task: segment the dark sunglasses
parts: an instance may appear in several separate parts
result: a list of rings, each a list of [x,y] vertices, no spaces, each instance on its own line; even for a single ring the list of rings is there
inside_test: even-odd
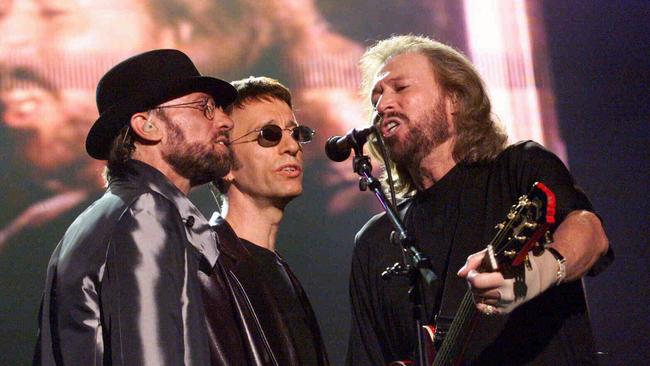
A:
[[[277,125],[269,124],[257,129],[255,129],[235,139],[230,142],[231,145],[238,143],[252,142],[256,141],[261,147],[272,147],[278,145],[282,139],[283,131],[290,131],[292,138],[298,143],[303,144],[311,142],[315,131],[308,127],[303,125],[284,129]],[[256,140],[240,141],[243,138],[254,133],[258,133]]]

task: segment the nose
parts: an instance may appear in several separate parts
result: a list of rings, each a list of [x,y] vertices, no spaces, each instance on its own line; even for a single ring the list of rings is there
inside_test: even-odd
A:
[[[396,102],[394,97],[390,92],[386,91],[382,94],[381,94],[375,105],[378,115],[383,118],[385,114],[394,110],[396,105]]]
[[[279,144],[280,151],[281,155],[286,153],[294,156],[302,150],[300,143],[293,138],[291,130],[283,130],[282,138]]]
[[[215,107],[215,115],[213,119],[214,123],[216,124],[218,129],[226,132],[231,131],[234,126],[233,120],[225,113],[221,107]]]

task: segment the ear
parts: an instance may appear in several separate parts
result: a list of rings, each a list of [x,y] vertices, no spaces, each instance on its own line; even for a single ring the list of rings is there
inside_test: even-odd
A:
[[[145,112],[140,112],[135,114],[131,116],[130,124],[131,128],[139,137],[148,142],[153,143],[159,142],[162,138],[162,132],[159,126],[159,121],[152,118],[152,114]]]
[[[454,128],[455,124],[455,118],[458,113],[459,108],[459,104],[457,95],[453,93],[445,95],[445,109],[447,120],[451,122],[451,127]]]

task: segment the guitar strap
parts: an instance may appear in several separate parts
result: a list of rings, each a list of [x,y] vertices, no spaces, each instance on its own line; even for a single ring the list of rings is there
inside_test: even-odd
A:
[[[454,228],[450,234],[451,243],[447,260],[447,265],[439,311],[435,318],[436,329],[434,342],[437,348],[441,344],[450,327],[460,303],[468,289],[466,281],[458,277],[456,273],[465,263],[468,255],[481,250],[483,244],[486,202],[486,193],[484,189],[485,169],[481,169],[480,165],[467,165],[462,167],[464,175],[459,195]]]

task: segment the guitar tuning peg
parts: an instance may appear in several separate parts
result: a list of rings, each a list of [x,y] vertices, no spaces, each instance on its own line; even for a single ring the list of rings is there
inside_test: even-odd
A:
[[[527,222],[523,225],[527,228],[530,229],[535,229],[538,225],[537,223],[533,222]]]
[[[504,255],[509,258],[514,258],[516,256],[517,252],[513,250],[506,250],[505,252],[504,250]]]
[[[498,230],[502,230],[505,226],[505,223],[503,222],[498,224],[494,227],[494,228]]]
[[[514,238],[516,240],[523,243],[524,242],[528,240],[529,239],[525,236],[521,235],[515,235]]]

